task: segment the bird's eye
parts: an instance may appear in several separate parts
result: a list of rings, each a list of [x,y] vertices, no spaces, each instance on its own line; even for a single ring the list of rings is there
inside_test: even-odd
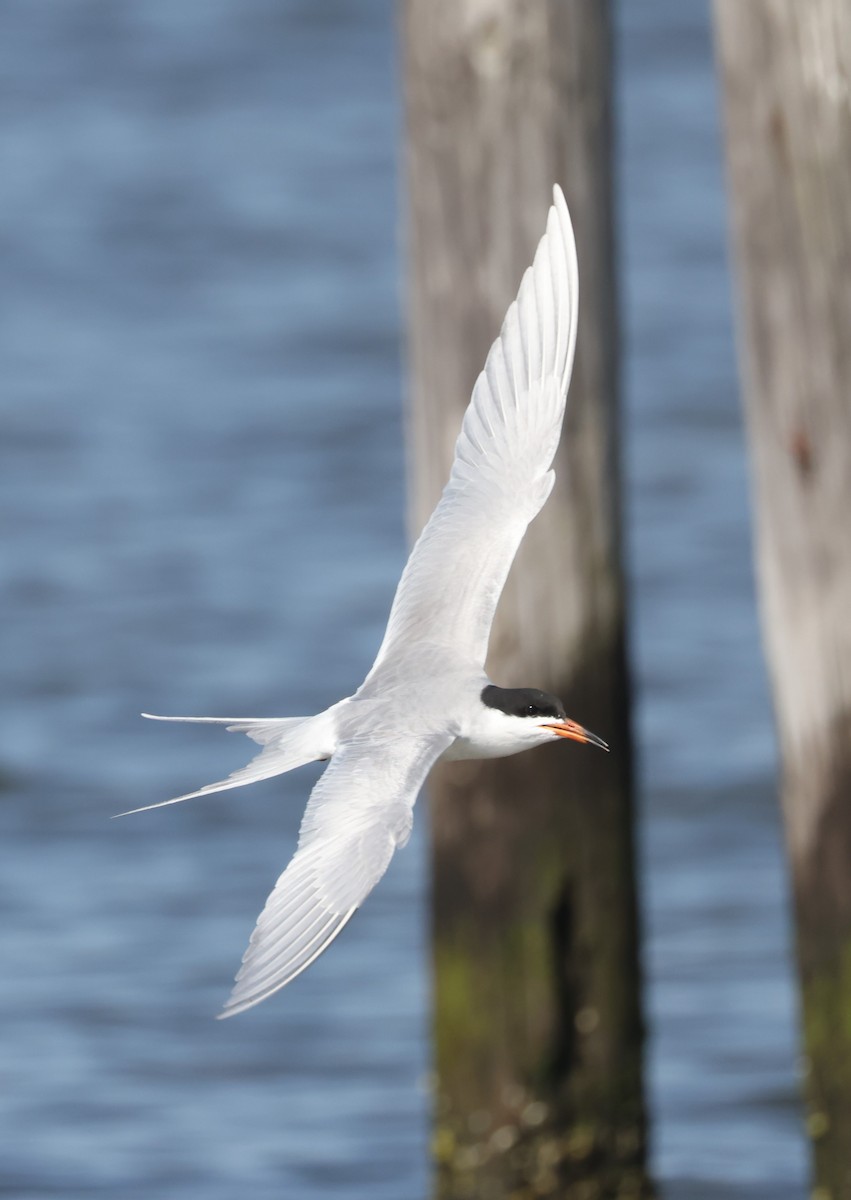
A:
[[[540,715],[539,710],[536,705],[530,704],[526,708],[526,715],[531,716],[536,716]]]

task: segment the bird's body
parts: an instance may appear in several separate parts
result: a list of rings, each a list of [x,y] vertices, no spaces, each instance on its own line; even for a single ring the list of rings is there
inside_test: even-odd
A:
[[[329,763],[307,802],[296,852],[261,912],[223,1017],[251,1007],[293,979],[327,947],[382,876],[394,851],[410,837],[414,801],[432,765],[439,759],[497,758],[563,738],[606,745],[566,717],[559,698],[535,689],[500,689],[485,675],[484,664],[493,615],[515,553],[528,524],[547,500],[554,478],[551,465],[559,439],[576,338],[578,276],[573,235],[563,195],[556,187],[546,232],[478,380],[459,435],[451,475],[439,503],[412,552],[397,589],[385,635],[372,669],[357,692],[316,716],[295,718],[159,718],[217,723],[245,733],[264,748],[253,760],[225,780],[164,803],[169,804],[277,775],[314,760]]]

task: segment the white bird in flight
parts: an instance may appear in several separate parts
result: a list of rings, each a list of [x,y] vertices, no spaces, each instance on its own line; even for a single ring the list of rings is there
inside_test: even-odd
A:
[[[556,185],[545,232],[478,379],[457,441],[451,473],[438,505],[413,548],[397,588],[384,638],[373,666],[356,693],[315,716],[278,719],[159,717],[153,719],[218,723],[245,734],[264,748],[249,764],[225,779],[178,798],[131,811],[139,812],[266,779],[318,760],[329,764],[311,793],[301,825],[297,850],[277,882],[259,918],[222,1017],[232,1016],[261,1002],[300,974],[331,944],[385,872],[396,848],[406,844],[412,828],[414,802],[436,760],[499,758],[564,738],[608,748],[604,741],[567,718],[560,699],[537,689],[496,687],[485,674],[484,665],[494,613],[510,567],[527,526],[546,502],[555,480],[551,466],[560,437],[577,331],[578,272],[573,232],[562,190]]]

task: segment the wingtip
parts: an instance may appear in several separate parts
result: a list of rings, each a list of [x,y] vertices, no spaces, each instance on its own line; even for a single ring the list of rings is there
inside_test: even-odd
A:
[[[569,208],[563,191],[560,185],[556,183],[553,187],[553,206],[559,218],[566,224],[571,236],[570,240],[575,242],[575,236]]]
[[[557,182],[553,187],[553,206],[559,215],[566,216],[569,223],[570,219],[569,210],[564,193],[560,185]]]
[[[243,999],[235,999],[236,989],[232,990],[221,1010],[216,1016],[215,1020],[226,1020],[239,1015],[257,1006],[281,987],[268,991],[264,991],[260,994]]]
[[[232,992],[230,996],[223,1006],[221,1011],[216,1014],[215,1020],[225,1020],[241,1014],[259,1004],[272,993],[264,993],[256,998],[240,1001],[234,1001]]]

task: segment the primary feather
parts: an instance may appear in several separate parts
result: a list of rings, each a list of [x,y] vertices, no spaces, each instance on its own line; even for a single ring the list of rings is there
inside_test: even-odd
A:
[[[411,553],[395,595],[385,635],[370,676],[400,647],[404,648],[417,639],[434,640],[483,665],[496,606],[512,562],[527,527],[548,498],[554,479],[551,468],[560,435],[575,348],[578,310],[578,270],[572,226],[561,189],[556,186],[545,233],[478,378],[458,437],[451,475],[438,504]]]
[[[299,974],[331,943],[384,873],[397,846],[405,845],[410,834],[414,801],[429,769],[452,739],[449,735],[389,742],[353,741],[338,752],[313,790],[301,826],[298,850],[276,885],[259,918],[231,996],[221,1016],[229,1016],[255,1005]]]

